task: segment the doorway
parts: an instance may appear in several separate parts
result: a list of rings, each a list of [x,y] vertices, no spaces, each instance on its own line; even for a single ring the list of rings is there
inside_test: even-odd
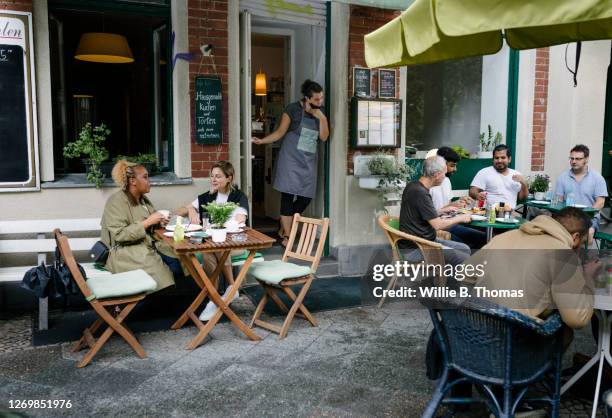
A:
[[[251,210],[250,219],[252,227],[275,236],[279,228],[280,208],[280,193],[273,189],[274,167],[283,140],[267,145],[254,145],[249,138],[256,137],[263,138],[275,130],[287,105],[299,99],[301,83],[308,78],[325,86],[326,56],[325,50],[326,32],[324,26],[252,16],[248,10],[240,13],[240,123],[241,127],[240,146],[240,186],[249,197]],[[322,217],[324,208],[324,165],[325,159],[324,146],[320,143],[318,155],[319,166],[317,194],[304,214],[313,217]],[[256,85],[258,75],[266,80],[265,92]]]

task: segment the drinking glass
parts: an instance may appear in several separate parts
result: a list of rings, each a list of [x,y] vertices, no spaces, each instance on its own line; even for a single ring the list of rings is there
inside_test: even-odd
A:
[[[204,213],[201,220],[202,222],[202,227],[205,232],[209,227],[210,226],[209,215],[208,213]]]

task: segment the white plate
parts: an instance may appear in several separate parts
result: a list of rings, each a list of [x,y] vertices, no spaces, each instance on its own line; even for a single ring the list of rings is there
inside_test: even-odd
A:
[[[227,230],[227,233],[240,233],[244,231],[246,229],[244,228],[239,228],[236,230]]]
[[[189,232],[202,230],[202,225],[196,224],[190,224],[188,228],[186,228],[186,231]],[[166,230],[170,231],[174,231],[176,225],[167,225],[166,228]]]
[[[572,207],[579,208],[587,208],[587,206],[582,204],[575,204],[571,206],[574,206]]]
[[[502,223],[513,223],[515,224],[521,222],[517,219],[513,218],[511,218],[507,220],[504,218],[496,218],[496,221]]]
[[[166,236],[172,238],[173,238],[173,231],[166,231],[168,232],[164,232],[164,236]],[[185,237],[191,237],[197,232],[195,231],[191,232],[184,233]],[[195,235],[199,237],[197,238],[208,238],[209,236],[208,234],[204,233],[204,235],[198,234]]]
[[[484,221],[488,218],[486,216],[482,215],[472,214],[471,217],[472,220],[475,221]]]
[[[551,203],[551,201],[541,200],[533,200],[531,201],[530,202],[530,203],[539,204],[545,204],[547,205]]]

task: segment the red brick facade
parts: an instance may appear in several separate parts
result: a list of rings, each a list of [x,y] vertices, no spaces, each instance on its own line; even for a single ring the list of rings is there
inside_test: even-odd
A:
[[[548,90],[549,64],[549,48],[536,49],[535,79],[533,117],[531,168],[532,171],[544,171],[545,148],[547,116]]]
[[[351,6],[350,13],[349,41],[348,78],[348,90],[349,100],[353,95],[353,86],[352,69],[356,66],[366,67],[364,52],[364,35],[373,31],[387,23],[394,18],[399,15],[399,11],[357,6]],[[346,135],[349,142],[349,150],[347,156],[347,174],[353,174],[353,162],[352,162],[354,151],[350,146],[350,135]],[[377,94],[378,82],[378,73],[376,69],[373,69],[371,90],[373,95]],[[396,91],[399,92],[399,69],[398,71]],[[362,153],[368,153],[376,151],[370,151],[358,150]],[[349,101],[346,107],[350,107]],[[350,114],[348,123],[350,124]]]
[[[209,177],[210,169],[215,161],[229,159],[228,112],[228,32],[227,28],[228,10],[228,0],[188,0],[188,26],[189,52],[196,58],[189,64],[190,94],[190,101],[192,177]],[[194,88],[196,75],[215,74],[215,70],[210,57],[203,57],[199,49],[202,44],[212,44],[216,73],[221,77],[223,93],[223,139],[221,145],[200,145],[195,143],[195,127],[193,122],[195,117]]]
[[[15,11],[32,12],[32,0],[0,0],[0,10],[10,10]]]

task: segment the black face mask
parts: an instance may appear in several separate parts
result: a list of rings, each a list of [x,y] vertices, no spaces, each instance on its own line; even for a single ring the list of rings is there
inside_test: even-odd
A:
[[[317,106],[311,103],[309,103],[309,105],[311,108],[315,110],[319,110],[321,107],[322,106]],[[305,97],[304,99],[304,103],[307,103],[307,98]]]

